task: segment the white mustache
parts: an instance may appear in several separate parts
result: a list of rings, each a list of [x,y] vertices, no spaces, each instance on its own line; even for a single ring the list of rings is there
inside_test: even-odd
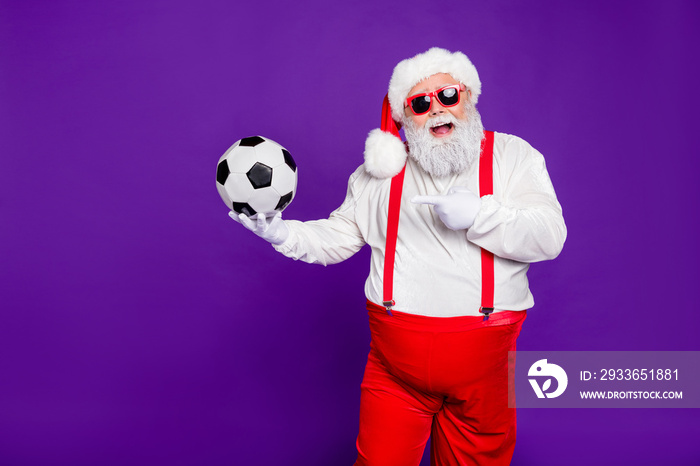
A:
[[[446,124],[451,124],[456,127],[459,123],[459,120],[455,117],[451,115],[440,115],[442,116],[435,117],[429,120],[425,127],[428,128],[434,128],[434,127]]]

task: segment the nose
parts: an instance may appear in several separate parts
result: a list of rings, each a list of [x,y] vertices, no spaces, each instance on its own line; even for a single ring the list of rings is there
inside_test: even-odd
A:
[[[447,110],[442,105],[437,97],[438,96],[432,96],[432,102],[430,110],[430,114],[431,116],[435,116],[443,113]]]

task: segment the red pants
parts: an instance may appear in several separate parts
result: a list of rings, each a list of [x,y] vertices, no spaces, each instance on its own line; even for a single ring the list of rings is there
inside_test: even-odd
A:
[[[526,316],[525,312],[498,312],[484,322],[482,317],[464,317],[442,318],[419,316],[393,311],[393,317],[382,307],[368,301],[371,336],[371,347],[361,388],[360,427],[357,441],[358,457],[355,465],[386,466],[418,466],[428,439],[432,434],[431,451],[431,465],[506,465],[510,463],[515,444],[516,422],[515,408],[508,408],[508,384],[512,377],[508,369],[509,351],[513,351],[522,323]]]

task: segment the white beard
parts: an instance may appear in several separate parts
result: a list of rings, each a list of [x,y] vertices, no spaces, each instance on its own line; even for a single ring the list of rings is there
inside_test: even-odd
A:
[[[449,113],[429,119],[422,128],[417,128],[410,117],[404,118],[404,131],[409,147],[409,154],[420,166],[424,171],[437,178],[442,178],[461,173],[465,171],[479,158],[482,138],[483,138],[483,126],[480,115],[473,104],[465,103],[466,120],[458,119]],[[430,132],[430,127],[437,123],[442,124],[453,123],[453,131],[451,135],[445,138],[436,138]]]

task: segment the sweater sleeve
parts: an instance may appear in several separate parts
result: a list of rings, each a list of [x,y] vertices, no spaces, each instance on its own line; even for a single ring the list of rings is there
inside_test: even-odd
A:
[[[350,178],[345,199],[341,206],[330,214],[328,219],[303,222],[294,220],[286,220],[290,232],[289,236],[285,242],[273,247],[279,252],[288,257],[310,263],[325,265],[338,263],[349,258],[362,248],[365,241],[355,219],[359,180],[365,168],[360,167]]]
[[[506,135],[504,152],[501,159],[496,161],[499,165],[498,180],[494,179],[494,187],[501,186],[493,195],[482,197],[482,205],[473,225],[467,232],[467,239],[499,257],[527,263],[553,259],[560,253],[567,235],[567,231],[562,214],[562,210],[547,172],[543,156],[522,139]]]

